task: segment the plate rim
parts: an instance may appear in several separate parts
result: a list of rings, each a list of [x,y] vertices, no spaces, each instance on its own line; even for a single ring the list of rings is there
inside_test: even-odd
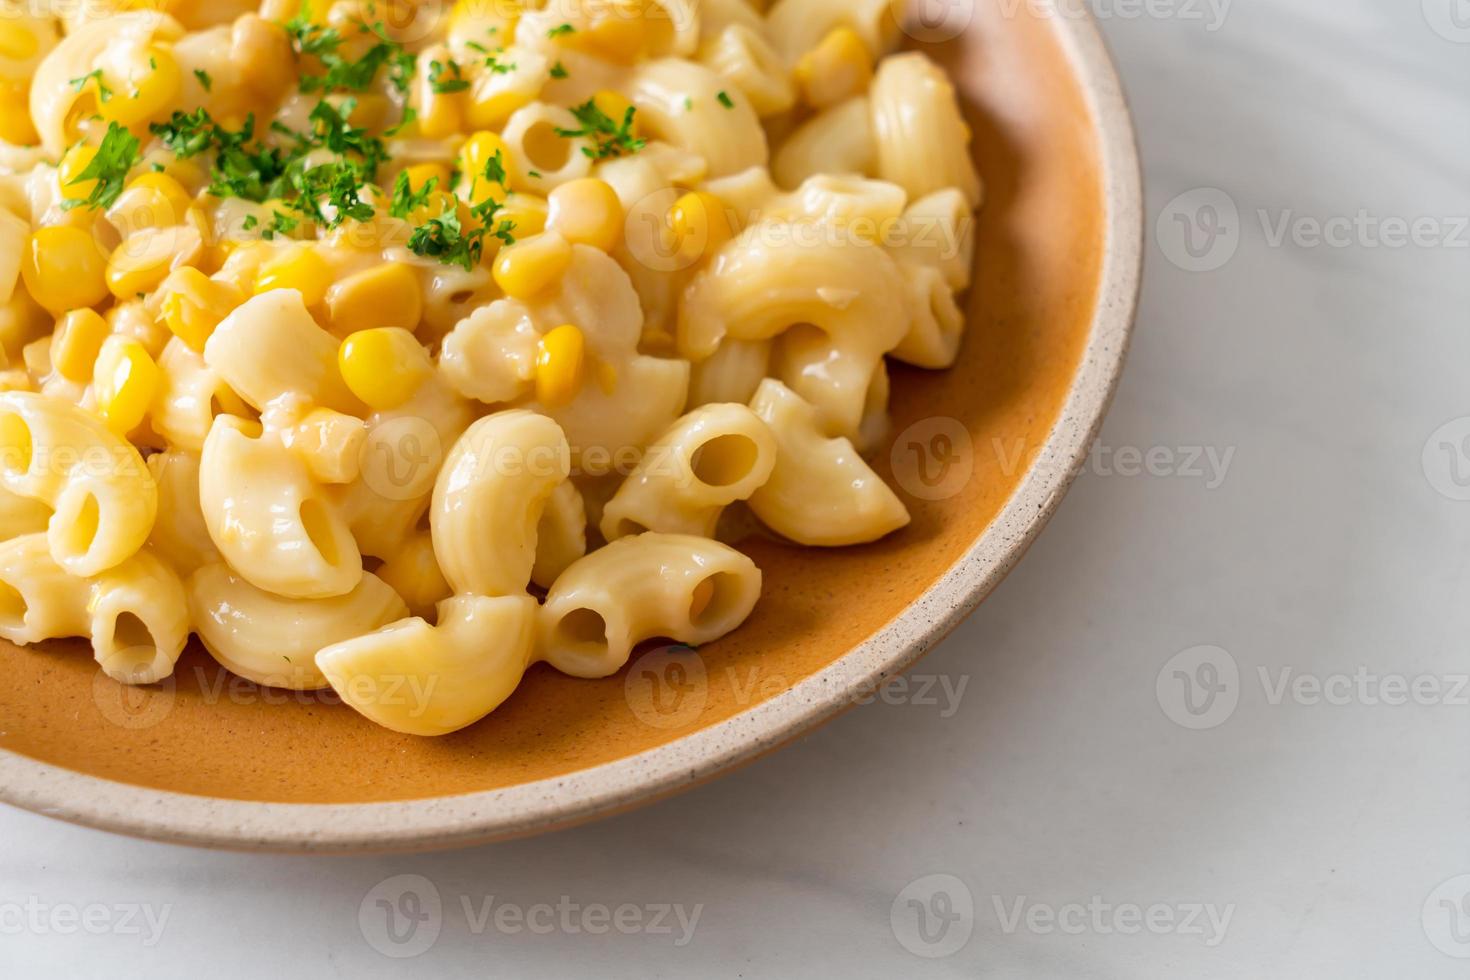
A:
[[[1058,37],[1078,79],[1096,125],[1106,214],[1101,283],[1086,344],[1057,420],[1027,474],[986,530],[927,590],[869,638],[790,689],[741,713],[642,753],[549,779],[467,794],[402,801],[361,803],[276,803],[208,797],[132,785],[66,769],[0,748],[0,802],[93,828],[172,843],[240,850],[355,852],[446,848],[530,835],[590,821],[667,797],[761,756],[852,706],[856,694],[908,668],[955,628],[1011,570],[1052,517],[1101,426],[1121,375],[1138,303],[1143,259],[1143,192],[1134,125],[1114,64],[1090,11],[1083,5],[1075,15],[1056,15]]]

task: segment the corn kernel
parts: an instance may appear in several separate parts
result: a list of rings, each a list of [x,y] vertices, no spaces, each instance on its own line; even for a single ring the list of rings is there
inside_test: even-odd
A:
[[[486,174],[487,165],[498,158],[502,169],[508,170],[510,162],[510,150],[500,135],[487,131],[478,131],[470,136],[460,148],[459,167],[469,184],[468,197],[469,203],[477,205],[491,199],[503,203],[508,193],[503,181],[491,180]]]
[[[549,210],[547,225],[572,243],[590,245],[605,252],[611,252],[620,239],[623,228],[623,210],[617,194],[609,184],[597,178],[582,178],[570,181],[555,188],[549,196]]]
[[[108,324],[98,313],[89,308],[69,311],[59,322],[52,341],[51,358],[53,369],[69,380],[81,383],[91,380],[94,365],[103,342],[110,332]]]
[[[30,237],[22,265],[22,276],[28,292],[37,303],[54,313],[70,309],[93,306],[109,294],[105,278],[106,260],[89,233],[75,226],[48,226],[36,230]]]
[[[734,235],[723,201],[706,192],[690,192],[676,200],[669,213],[669,223],[679,255],[687,261],[696,261],[717,251]]]
[[[140,228],[165,227],[183,222],[192,202],[191,197],[179,181],[164,172],[146,172],[129,182],[107,213],[108,219],[125,234]]]
[[[39,41],[34,33],[24,25],[12,22],[2,22],[0,26],[0,58],[16,61],[28,61],[39,52]]]
[[[322,302],[331,281],[330,269],[324,259],[308,247],[302,246],[293,248],[281,256],[274,258],[262,265],[256,278],[254,292],[258,294],[274,289],[287,288],[299,290],[305,305],[311,307]]]
[[[436,181],[436,190],[447,190],[450,178],[450,172],[448,167],[441,163],[422,163],[408,166],[404,168],[403,172],[407,177],[411,191],[418,191],[432,179]]]
[[[492,267],[493,278],[506,295],[519,299],[527,299],[546,289],[565,272],[572,258],[571,245],[556,232],[548,232],[520,240],[499,252]]]
[[[338,351],[338,364],[342,377],[350,391],[365,404],[376,410],[391,410],[407,401],[432,372],[433,368],[426,350],[410,332],[400,327],[381,327],[355,332],[344,339]]]
[[[44,377],[52,371],[51,353],[52,337],[46,336],[35,340],[25,345],[22,349],[22,361],[27,371],[31,376],[39,378]]]
[[[533,101],[535,93],[521,88],[503,87],[508,84],[502,80],[508,76],[489,74],[481,77],[470,93],[471,97],[465,109],[465,119],[470,126],[478,130],[500,129],[512,114]]]
[[[417,61],[418,69],[415,87],[417,114],[415,126],[418,135],[430,139],[443,138],[464,130],[464,91],[453,92],[435,91],[433,66],[436,62],[442,66],[451,60],[446,48],[438,47],[421,53]],[[447,79],[440,77],[439,82],[440,88]]]
[[[87,199],[93,192],[97,184],[97,178],[79,179],[81,175],[92,162],[97,153],[97,148],[90,145],[80,144],[67,150],[58,163],[57,176],[61,197],[69,201],[79,201]]]
[[[542,405],[553,408],[567,404],[573,400],[582,387],[584,376],[585,344],[582,332],[573,324],[564,324],[549,331],[539,340],[536,359],[535,384],[536,398]]]
[[[0,82],[0,138],[15,145],[34,145],[39,139],[30,115],[28,101],[28,83],[24,81],[4,80]]]
[[[174,228],[145,228],[135,232],[118,245],[109,257],[106,269],[106,280],[109,290],[120,299],[129,299],[140,293],[152,292],[162,282],[175,264],[185,265],[197,258],[201,245],[197,230],[186,226]]]
[[[594,106],[604,113],[614,124],[621,126],[628,117],[629,110],[634,108],[633,103],[625,96],[618,92],[604,89],[597,92],[592,99]],[[640,127],[635,113],[629,127],[629,133],[635,137],[640,135]]]
[[[244,301],[244,293],[232,283],[209,278],[197,269],[186,266],[173,271],[160,286],[162,301],[160,308],[161,317],[171,333],[179,338],[194,351],[202,353],[206,342],[218,324],[237,306]]]
[[[868,87],[873,75],[873,61],[863,41],[850,27],[840,27],[832,30],[819,43],[800,58],[794,69],[794,76],[807,104],[818,109],[829,107],[861,93]]]
[[[132,126],[161,115],[168,106],[176,100],[182,88],[182,72],[176,60],[169,50],[157,45],[149,45],[130,60],[118,79],[109,78],[108,83],[112,90],[110,97],[104,101],[98,94],[97,111],[104,121],[115,121],[124,126]]]
[[[549,205],[547,200],[537,195],[526,193],[514,193],[509,195],[494,217],[498,228],[502,222],[511,222],[515,238],[528,238],[541,233],[546,227],[549,214]]]
[[[637,4],[628,2],[615,2],[608,5],[594,17],[590,28],[583,33],[582,42],[606,58],[626,64],[632,63],[640,57],[649,39],[649,25],[642,10]]]
[[[114,432],[125,434],[140,425],[155,396],[159,382],[159,369],[142,344],[134,339],[115,334],[104,340],[94,367],[93,386],[98,412]]]
[[[417,327],[423,311],[422,294],[417,276],[406,266],[394,263],[375,266],[349,276],[335,283],[328,291],[326,301],[330,328],[341,336],[355,331],[390,326],[402,327],[411,331]]]

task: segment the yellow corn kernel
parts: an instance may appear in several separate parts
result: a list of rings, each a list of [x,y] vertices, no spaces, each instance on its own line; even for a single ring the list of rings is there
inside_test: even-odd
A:
[[[840,27],[832,30],[818,44],[799,58],[793,75],[807,103],[818,110],[834,105],[866,90],[873,76],[873,61],[863,41],[850,27]]]
[[[669,213],[669,224],[680,256],[689,261],[696,261],[717,251],[734,235],[724,204],[715,196],[706,192],[692,192],[683,195],[676,200]]]
[[[109,294],[105,278],[106,260],[89,233],[75,226],[48,226],[36,230],[30,237],[21,269],[26,288],[36,302],[54,313],[77,308],[93,306]]]
[[[616,91],[603,89],[593,95],[592,103],[617,125],[621,126],[628,117],[629,110],[634,108],[632,102],[627,97]],[[639,123],[635,112],[629,130],[630,134],[635,137],[640,135]]]
[[[67,150],[58,163],[57,176],[61,197],[69,201],[79,201],[87,199],[93,192],[97,184],[97,179],[93,178],[83,180],[79,178],[96,156],[97,148],[86,144],[80,144]]]
[[[455,80],[454,75],[442,68],[451,60],[446,49],[439,48],[419,54],[415,88],[417,113],[414,125],[418,135],[430,139],[440,139],[464,130],[465,100],[463,91],[449,92],[435,90],[433,65],[437,62],[441,67],[439,85]]]
[[[183,267],[173,271],[160,286],[161,299],[160,314],[169,331],[196,352],[202,353],[206,342],[216,327],[233,309],[244,301],[244,293],[233,283],[212,279],[193,267]]]
[[[572,243],[590,245],[606,252],[611,252],[620,239],[623,228],[623,209],[617,194],[609,184],[597,178],[580,178],[561,185],[550,192],[547,225]]]
[[[191,196],[176,178],[164,172],[146,172],[130,181],[109,212],[109,216],[132,195],[136,195],[139,205],[147,207],[147,213],[136,215],[140,227],[161,227],[181,223],[192,203]]]
[[[308,246],[294,248],[262,265],[256,278],[254,291],[257,295],[273,289],[288,288],[297,290],[301,293],[304,304],[310,307],[321,303],[331,282],[331,271],[325,260]]]
[[[363,402],[375,410],[387,410],[397,407],[409,399],[432,372],[433,368],[426,350],[409,331],[399,327],[380,327],[351,333],[338,348],[338,363],[341,375],[350,391]]]
[[[396,326],[412,331],[416,328],[422,315],[423,305],[419,279],[407,266],[395,263],[385,263],[351,275],[337,282],[328,290],[326,301],[330,328],[340,335],[373,328]]]
[[[7,21],[0,23],[0,58],[17,61],[28,61],[39,52],[39,41],[33,32],[22,24]]]
[[[436,190],[447,190],[450,178],[450,172],[448,167],[441,163],[421,163],[405,167],[403,172],[407,177],[411,190],[418,191],[427,184],[430,179],[436,180]]]
[[[465,110],[465,120],[472,127],[478,130],[500,129],[512,114],[534,101],[535,93],[521,88],[497,87],[506,76],[491,74],[482,77],[474,87]]]
[[[508,169],[510,164],[510,150],[501,137],[495,133],[481,130],[471,135],[460,148],[459,159],[460,169],[468,183],[468,199],[470,204],[477,205],[491,199],[500,202],[504,201],[508,193],[504,183],[487,177],[486,172],[487,166],[498,157],[502,169]]]
[[[35,340],[25,345],[22,349],[22,362],[27,372],[34,377],[42,378],[52,371],[51,350],[52,337],[46,336]]]
[[[115,121],[124,126],[132,126],[161,115],[167,107],[177,99],[182,87],[182,72],[175,58],[169,50],[157,45],[149,45],[129,62],[123,78],[107,80],[112,92],[105,101],[98,94],[97,111],[104,121]]]
[[[506,295],[519,299],[527,299],[544,290],[561,277],[569,265],[572,257],[571,245],[560,235],[554,232],[548,232],[520,240],[499,252],[492,267],[493,278]]]
[[[51,358],[53,368],[68,380],[81,383],[91,380],[94,365],[103,342],[110,332],[107,322],[91,308],[69,311],[59,322],[52,339]]]
[[[125,434],[139,425],[153,400],[159,384],[159,369],[140,341],[115,333],[104,340],[94,367],[93,386],[98,412],[114,432]]]
[[[120,299],[129,299],[157,288],[169,273],[173,263],[186,264],[197,257],[200,242],[194,229],[146,228],[134,233],[120,243],[109,256],[106,269],[106,283],[112,294]]]
[[[38,137],[30,115],[28,101],[28,85],[26,81],[0,80],[0,138],[15,145],[32,145],[38,142]]]
[[[582,332],[573,324],[563,324],[546,333],[538,342],[535,376],[536,400],[545,406],[553,408],[567,404],[573,400],[582,387],[584,376],[585,344]]]
[[[509,195],[495,215],[496,226],[509,221],[513,226],[512,232],[515,238],[527,238],[539,234],[545,230],[549,214],[549,205],[546,199],[534,194],[517,192]]]

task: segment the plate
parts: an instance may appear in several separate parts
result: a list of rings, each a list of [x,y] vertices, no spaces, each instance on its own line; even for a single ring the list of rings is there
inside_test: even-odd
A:
[[[947,372],[893,369],[894,442],[876,463],[913,512],[912,525],[875,545],[813,551],[759,538],[743,545],[765,573],[762,601],[740,631],[696,651],[646,647],[616,676],[595,682],[570,678],[537,664],[509,702],[476,726],[442,739],[418,739],[379,728],[324,693],[297,693],[258,688],[227,673],[196,647],[187,650],[170,682],[144,689],[122,688],[100,673],[83,643],[55,643],[23,650],[0,643],[0,800],[92,827],[174,842],[234,848],[315,851],[393,850],[453,846],[546,831],[646,804],[754,759],[862,700],[938,643],[1012,568],[1055,510],[1097,430],[1122,367],[1136,303],[1141,261],[1141,189],[1131,121],[1111,63],[1091,18],[1046,5],[984,0],[945,7],[950,17],[922,31],[923,48],[947,65],[962,95],[987,196],[977,223],[976,282],[967,299],[968,334],[957,365]]]

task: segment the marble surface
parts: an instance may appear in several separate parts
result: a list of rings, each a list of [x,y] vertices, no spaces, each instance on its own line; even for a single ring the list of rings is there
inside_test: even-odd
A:
[[[207,853],[124,839],[0,809],[0,976],[389,976],[405,967],[433,976],[1278,977],[1464,977],[1470,952],[1470,684],[1470,602],[1470,384],[1470,181],[1470,5],[1463,1],[1095,0],[1137,113],[1148,184],[1149,262],[1133,358],[1091,463],[1030,555],[978,612],[917,669],[908,696],[860,708],[776,755],[694,792],[638,812],[553,836],[449,854],[333,859]]]

